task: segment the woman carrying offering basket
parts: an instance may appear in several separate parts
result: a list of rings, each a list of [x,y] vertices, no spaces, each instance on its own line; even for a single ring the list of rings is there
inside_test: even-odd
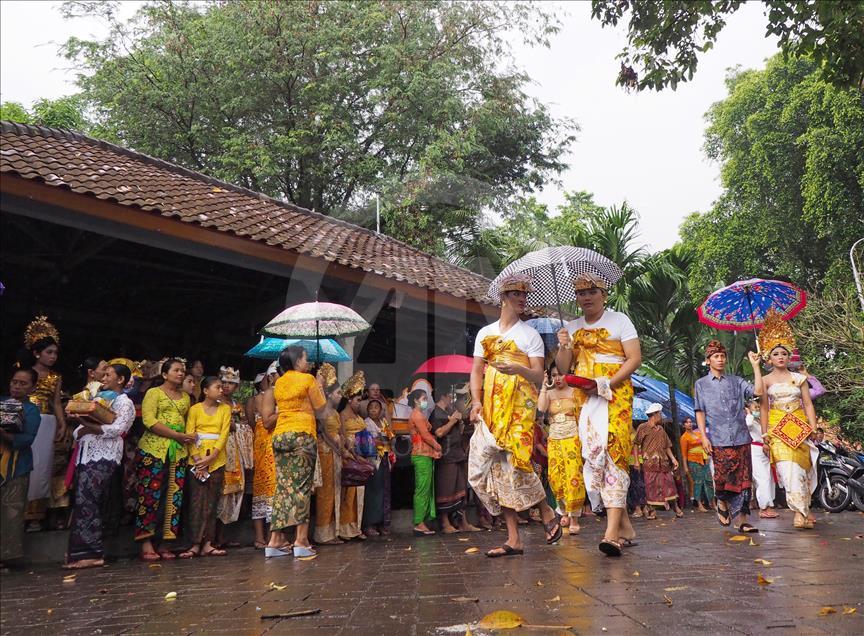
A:
[[[73,434],[77,442],[75,493],[65,569],[77,569],[102,566],[104,553],[102,538],[102,506],[107,495],[111,478],[121,462],[124,450],[123,437],[132,426],[135,415],[135,406],[123,391],[131,378],[131,370],[126,365],[114,364],[106,367],[102,383],[102,389],[96,393],[95,400],[109,409],[113,418],[102,418],[111,422],[104,422],[89,415],[67,413],[67,418],[78,424]]]

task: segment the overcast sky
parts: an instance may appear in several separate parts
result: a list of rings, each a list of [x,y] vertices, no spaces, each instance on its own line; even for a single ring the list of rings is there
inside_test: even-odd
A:
[[[714,49],[702,57],[695,79],[672,92],[628,94],[614,84],[619,64],[615,57],[624,44],[624,30],[603,29],[598,22],[590,20],[590,2],[566,2],[563,28],[547,49],[530,48],[514,42],[514,57],[535,81],[528,91],[551,108],[555,115],[573,117],[582,129],[568,159],[569,169],[562,177],[562,187],[548,187],[538,198],[553,206],[563,201],[561,190],[585,190],[595,193],[596,202],[606,205],[627,201],[641,213],[642,240],[654,251],[670,247],[678,238],[677,227],[689,212],[707,210],[720,193],[719,166],[708,161],[702,151],[705,113],[712,103],[726,97],[724,78],[729,67],[761,68],[766,58],[777,52],[775,39],[766,39],[762,2],[750,2],[730,18]],[[59,44],[72,35],[83,38],[104,36],[107,28],[95,20],[62,20],[58,10],[59,2],[0,1],[0,99],[28,104],[41,97],[53,98],[75,92],[74,73],[66,70],[68,63],[56,54]],[[138,2],[125,2],[121,14],[132,15]]]

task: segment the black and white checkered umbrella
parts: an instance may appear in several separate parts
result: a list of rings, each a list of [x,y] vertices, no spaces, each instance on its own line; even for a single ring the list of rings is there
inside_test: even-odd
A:
[[[499,285],[506,278],[519,274],[528,275],[532,278],[533,291],[527,295],[527,307],[540,307],[555,306],[560,311],[561,302],[575,301],[576,297],[573,282],[576,277],[585,273],[593,274],[601,278],[611,287],[623,276],[623,272],[613,261],[598,253],[586,248],[566,246],[544,248],[527,254],[506,266],[492,282],[488,291],[489,298],[496,304],[500,303]]]

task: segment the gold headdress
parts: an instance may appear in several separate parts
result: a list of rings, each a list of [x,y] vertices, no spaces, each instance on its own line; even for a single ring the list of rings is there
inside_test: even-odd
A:
[[[42,315],[35,317],[33,321],[26,327],[24,334],[24,342],[27,349],[31,349],[34,343],[46,337],[52,337],[59,346],[60,340],[59,333],[55,326],[47,320],[47,316]]]
[[[576,277],[573,282],[576,291],[587,290],[597,288],[608,292],[608,284],[604,279],[594,274],[585,272]]]
[[[512,291],[521,291],[527,293],[533,292],[532,280],[530,276],[526,274],[514,274],[503,279],[499,284],[499,293],[502,294]]]
[[[323,389],[326,389],[332,386],[338,382],[336,370],[331,363],[323,363],[319,369],[316,375],[317,380]]]
[[[365,373],[361,370],[358,371],[345,382],[342,387],[342,391],[345,398],[351,398],[362,393],[365,388]]]
[[[127,366],[130,370],[133,377],[141,378],[143,375],[138,363],[130,359],[126,358],[113,358],[108,361],[109,365],[119,364]]]
[[[795,339],[791,328],[778,312],[771,308],[766,315],[762,328],[759,333],[758,340],[763,359],[768,359],[771,353],[775,348],[780,347],[784,348],[791,354],[796,347]]]
[[[220,366],[220,371],[219,378],[223,383],[227,383],[240,384],[240,375],[238,371],[231,367]]]

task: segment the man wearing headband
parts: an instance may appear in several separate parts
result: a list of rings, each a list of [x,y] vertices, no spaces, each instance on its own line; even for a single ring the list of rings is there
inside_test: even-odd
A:
[[[727,359],[725,347],[718,340],[710,342],[704,353],[710,372],[696,381],[694,388],[696,418],[702,439],[703,447],[712,458],[714,469],[714,483],[717,500],[716,512],[721,525],[729,526],[733,518],[737,518],[736,527],[742,533],[758,532],[756,528],[748,523],[750,492],[752,481],[751,439],[745,416],[745,402],[763,393],[763,383],[758,354],[749,351],[748,357],[754,373],[755,385],[740,377],[724,373]]]
[[[556,358],[557,368],[597,382],[592,390],[574,389],[579,422],[579,432],[584,460],[583,469],[588,496],[596,507],[600,499],[607,510],[607,526],[599,548],[606,556],[620,556],[622,544],[631,545],[636,533],[627,514],[627,494],[630,482],[629,461],[632,449],[632,405],[634,393],[630,377],[641,364],[641,348],[636,330],[629,318],[622,313],[606,309],[605,304],[608,297],[608,283],[597,275],[586,273],[574,279],[577,303],[584,314],[558,332],[559,348]]]
[[[469,450],[468,480],[478,498],[492,515],[503,514],[507,526],[508,538],[504,544],[487,552],[487,556],[493,558],[524,554],[523,546],[518,530],[518,513],[539,505],[546,531],[547,543],[556,543],[562,536],[559,518],[546,502],[544,489],[531,464],[538,386],[543,381],[544,345],[538,332],[521,321],[520,316],[525,312],[527,295],[531,290],[531,280],[526,276],[513,276],[503,280],[500,285],[501,309],[500,319],[480,330],[475,341],[474,360],[470,382],[472,401],[470,419],[476,423]]]

